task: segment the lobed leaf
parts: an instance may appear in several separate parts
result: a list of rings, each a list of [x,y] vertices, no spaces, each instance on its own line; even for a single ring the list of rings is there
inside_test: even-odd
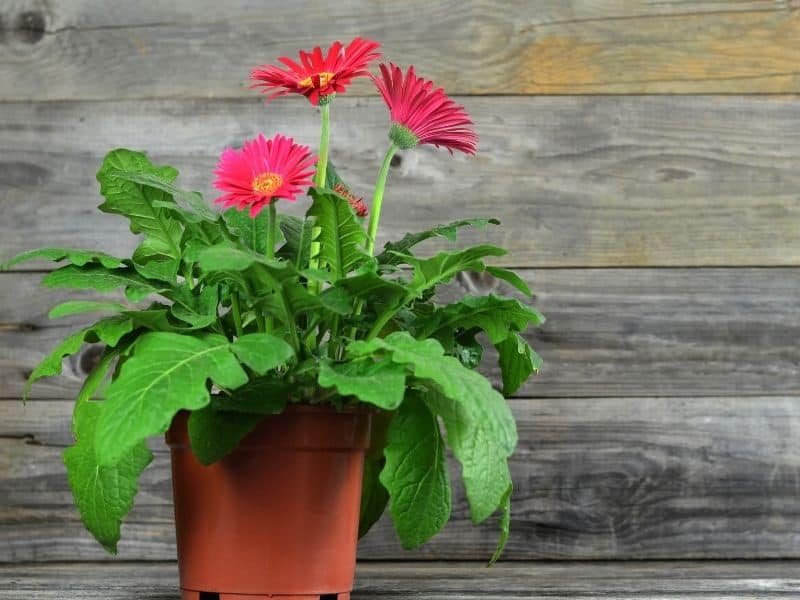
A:
[[[85,341],[94,343],[100,341],[111,347],[115,347],[122,337],[133,329],[133,322],[126,316],[116,316],[103,319],[92,325],[76,332],[66,338],[47,355],[42,360],[34,369],[28,377],[23,393],[23,402],[27,399],[30,389],[35,381],[42,378],[59,375],[62,370],[63,359],[67,356],[77,353]]]
[[[179,410],[198,410],[210,402],[208,380],[224,388],[236,388],[247,383],[248,378],[230,348],[230,343],[223,336],[212,334],[199,337],[163,332],[153,332],[142,335],[135,345],[133,354],[123,364],[116,379],[109,385],[104,403],[106,407],[98,421],[95,444],[98,465],[113,466],[132,448],[149,436],[164,433]]]
[[[438,337],[444,333],[452,336],[453,332],[459,329],[467,330],[476,328],[485,332],[492,344],[498,344],[510,336],[510,332],[523,331],[531,324],[537,325],[544,322],[544,318],[539,312],[515,299],[490,295],[486,296],[466,296],[462,300],[439,309],[432,314],[421,318],[417,324],[418,329],[417,338]]]
[[[385,453],[386,464],[380,474],[380,482],[388,491],[390,498],[390,512],[399,538],[404,548],[413,549],[423,544],[441,530],[450,518],[451,504],[451,491],[447,469],[445,448],[436,418],[419,398],[411,397],[404,402],[390,425]]]
[[[73,427],[76,442],[64,452],[64,461],[67,471],[68,481],[77,507],[84,525],[109,553],[116,554],[122,520],[133,507],[133,500],[137,492],[138,477],[152,460],[153,456],[143,440],[122,452],[113,466],[104,466],[97,463],[94,445],[97,423],[107,407],[104,402],[83,401],[76,405]]]
[[[51,309],[47,316],[51,319],[55,319],[77,314],[81,314],[89,312],[114,312],[119,313],[127,310],[129,308],[117,302],[105,302],[82,300],[76,301],[67,301],[60,304]]]
[[[406,332],[395,332],[384,338],[353,342],[349,347],[350,356],[357,357],[383,352],[389,355],[392,361],[408,365],[419,379],[428,381],[435,385],[425,392],[424,399],[433,412],[441,416],[447,429],[449,445],[462,466],[462,473],[473,521],[477,523],[483,521],[501,506],[503,496],[511,482],[507,461],[516,446],[517,437],[514,419],[505,400],[482,375],[463,366],[456,358],[444,355],[444,349],[435,339],[417,340]]]
[[[406,387],[406,378],[405,367],[390,360],[384,360],[377,362],[368,359],[341,363],[321,363],[317,382],[324,388],[335,388],[343,396],[355,396],[361,401],[386,410],[393,410],[399,407],[403,400]]]
[[[321,229],[316,241],[320,244],[318,258],[320,266],[327,267],[334,275],[333,281],[344,278],[347,274],[355,269],[368,258],[364,247],[367,237],[365,230],[357,218],[352,208],[346,200],[333,191],[313,188],[309,192],[314,201],[308,211],[308,216],[315,218],[315,225]]]
[[[135,303],[149,295],[159,293],[162,289],[154,285],[130,267],[109,269],[98,264],[88,264],[83,266],[71,265],[64,266],[47,274],[42,280],[42,286],[53,288],[91,289],[101,292],[108,292],[124,287],[127,298]]]
[[[109,255],[103,252],[86,250],[62,248],[41,248],[35,250],[29,251],[19,254],[7,262],[0,264],[0,270],[6,270],[20,263],[39,258],[50,260],[55,262],[68,261],[77,266],[82,266],[91,263],[97,263],[104,267],[111,269],[117,268],[123,266],[123,260]]]
[[[117,149],[107,154],[97,174],[101,194],[105,197],[105,201],[99,207],[101,211],[124,216],[129,219],[131,232],[144,235],[144,239],[136,251],[137,262],[144,262],[155,257],[161,257],[170,259],[177,263],[181,258],[180,242],[183,229],[180,224],[167,209],[163,208],[163,202],[174,202],[170,193],[152,186],[152,181],[145,185],[131,180],[133,173],[170,183],[177,177],[178,171],[168,166],[154,166],[144,154],[125,149]]]
[[[231,349],[241,362],[247,365],[257,373],[261,375],[286,363],[293,359],[295,355],[293,348],[286,342],[277,336],[265,333],[254,333],[241,336],[231,344]]]
[[[264,414],[254,414],[239,412],[225,412],[216,410],[209,405],[203,408],[192,412],[188,422],[188,430],[192,452],[202,465],[210,465],[220,460],[236,448],[243,438],[255,428],[264,418]]]
[[[489,219],[472,219],[460,220],[444,225],[438,225],[431,229],[417,233],[408,233],[400,240],[396,242],[389,242],[385,244],[383,252],[376,257],[380,264],[398,264],[398,254],[408,254],[411,248],[422,242],[435,237],[441,237],[453,243],[456,239],[458,229],[465,227],[484,228],[491,224],[496,225],[500,224],[499,220],[493,218]]]
[[[509,396],[516,392],[531,374],[538,372],[542,364],[542,360],[536,352],[532,350],[527,341],[517,333],[511,333],[508,337],[495,345],[499,355],[499,365],[501,369],[503,385],[503,394]]]

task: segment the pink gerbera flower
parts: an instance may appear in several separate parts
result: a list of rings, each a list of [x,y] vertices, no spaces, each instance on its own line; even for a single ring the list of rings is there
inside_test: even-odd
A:
[[[293,139],[279,134],[268,140],[260,133],[257,138],[245,142],[240,150],[228,148],[223,151],[215,171],[214,187],[225,193],[214,201],[228,208],[235,206],[240,211],[248,207],[251,218],[257,216],[262,209],[274,200],[280,198],[293,202],[297,195],[313,183],[311,179],[316,158],[312,156],[309,147],[295,144]]]
[[[380,64],[381,78],[371,76],[390,111],[392,122],[390,137],[400,148],[405,149],[421,144],[430,144],[447,148],[451,152],[457,149],[468,154],[476,154],[478,139],[466,110],[447,96],[442,88],[435,88],[433,82],[417,76],[412,65],[404,76],[399,66]]]
[[[333,41],[325,57],[320,47],[316,47],[310,52],[301,50],[299,54],[300,65],[286,56],[277,59],[289,68],[283,69],[273,65],[263,65],[252,70],[250,79],[257,82],[251,87],[262,87],[266,93],[270,90],[269,99],[292,93],[297,93],[306,96],[312,104],[317,105],[320,101],[336,93],[345,91],[346,87],[356,77],[368,75],[367,67],[370,62],[379,58],[381,53],[375,51],[381,44],[357,36],[345,48],[340,41]]]

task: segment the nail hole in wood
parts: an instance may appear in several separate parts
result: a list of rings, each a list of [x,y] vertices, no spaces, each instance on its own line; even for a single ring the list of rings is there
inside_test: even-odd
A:
[[[45,30],[45,21],[44,17],[41,13],[33,11],[22,12],[17,18],[15,29],[19,38],[24,42],[31,44],[35,44],[44,36]]]
[[[391,167],[396,168],[402,165],[402,156],[398,154],[396,154],[391,158],[390,165]]]

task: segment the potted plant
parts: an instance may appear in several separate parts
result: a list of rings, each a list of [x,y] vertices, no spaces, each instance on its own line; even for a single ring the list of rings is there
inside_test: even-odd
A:
[[[537,311],[514,298],[488,295],[441,305],[435,290],[463,271],[486,272],[530,296],[528,286],[512,271],[483,263],[506,252],[487,244],[420,257],[416,245],[435,236],[453,241],[459,228],[497,225],[494,219],[468,219],[409,234],[376,252],[375,245],[390,162],[397,151],[426,143],[474,155],[478,140],[465,109],[413,70],[382,63],[376,76],[367,69],[379,56],[377,43],[361,38],[300,54],[299,62],[281,57],[285,68],[266,66],[252,70],[252,80],[272,96],[298,92],[319,108],[323,124],[318,156],[284,135],[258,136],[222,153],[215,174],[221,212],[209,207],[199,193],[178,189],[174,167],[153,164],[145,154],[120,148],[107,154],[97,175],[104,201],[99,210],[126,217],[142,241],[129,259],[97,251],[47,248],[21,254],[5,266],[40,257],[68,263],[44,276],[43,286],[124,293],[124,301],[71,300],[53,308],[51,318],[98,311],[107,315],[63,340],[34,370],[28,382],[59,374],[63,357],[78,352],[84,342],[101,342],[107,346],[77,395],[73,424],[75,444],[64,452],[68,478],[83,523],[108,551],[115,554],[122,520],[132,507],[139,475],[153,458],[145,440],[164,433],[171,448],[179,561],[184,598],[321,597],[348,598],[353,579],[356,542],[388,507],[402,546],[414,549],[435,535],[448,521],[452,504],[445,448],[459,461],[473,522],[480,523],[499,510],[501,530],[495,561],[507,540],[512,486],[507,461],[517,442],[515,423],[504,396],[475,370],[482,360],[481,331],[497,351],[504,395],[512,394],[539,367],[539,359],[520,333],[544,320]],[[330,102],[356,77],[370,76],[390,111],[389,141],[369,208],[343,181],[328,158]],[[278,201],[294,201],[306,191],[311,200],[303,218],[277,214]]]

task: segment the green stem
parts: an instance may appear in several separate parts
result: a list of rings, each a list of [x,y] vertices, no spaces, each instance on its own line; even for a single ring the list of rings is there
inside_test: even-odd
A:
[[[370,217],[368,231],[367,250],[370,256],[374,255],[374,250],[377,234],[384,193],[392,158],[399,148],[394,142],[391,142],[385,156],[376,182],[372,204],[370,208]]]
[[[267,230],[265,255],[268,260],[274,260],[275,256],[275,247],[277,235],[277,199],[272,199],[268,206]],[[274,320],[272,316],[268,316],[265,325],[265,333],[271,333],[274,327]]]
[[[315,183],[317,187],[324,188],[326,183],[326,176],[329,152],[330,124],[330,99],[320,105],[321,123],[321,134],[319,152],[319,159],[317,165],[316,179]]]
[[[414,296],[408,296],[395,307],[388,310],[379,317],[368,333],[365,339],[369,341],[377,337],[386,325]]]
[[[241,314],[240,303],[238,292],[233,292],[231,296],[231,306],[235,328],[237,337],[241,337],[243,333]]]

